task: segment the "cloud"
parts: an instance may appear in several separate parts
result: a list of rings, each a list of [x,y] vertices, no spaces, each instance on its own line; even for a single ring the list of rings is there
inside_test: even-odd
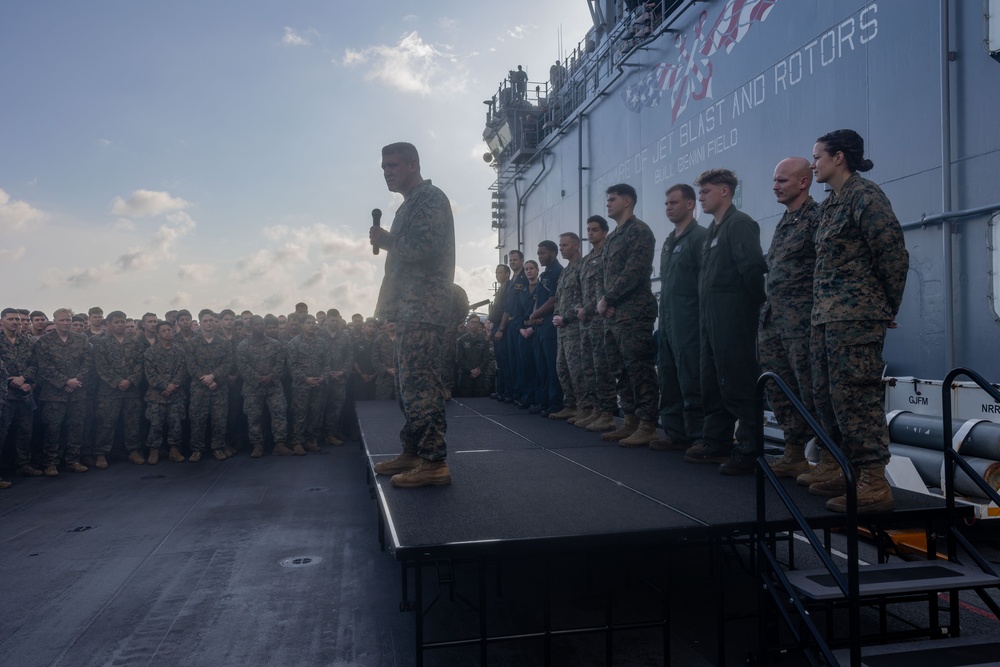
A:
[[[436,90],[465,90],[465,70],[458,66],[457,59],[448,46],[437,46],[424,42],[417,32],[413,31],[404,35],[397,46],[380,45],[368,47],[360,51],[346,49],[341,63],[346,66],[367,65],[366,80],[378,80],[402,91],[427,95]]]
[[[0,230],[9,231],[16,231],[31,223],[40,222],[48,218],[47,214],[22,201],[12,199],[6,191],[0,188]]]
[[[299,33],[291,27],[286,26],[284,29],[284,34],[281,41],[284,44],[290,46],[310,46],[311,42],[309,39]]]
[[[177,307],[188,307],[192,300],[192,296],[189,292],[179,291],[170,299],[169,305]]]
[[[491,232],[486,235],[478,239],[464,242],[460,245],[460,248],[475,249],[488,249],[495,248],[497,244],[497,236],[496,232]]]
[[[168,261],[175,258],[173,250],[177,242],[195,229],[196,223],[188,214],[182,211],[166,215],[167,222],[159,227],[150,241],[144,246],[132,250],[119,256],[115,263],[123,270],[128,271],[149,269],[164,261]]]
[[[288,296],[284,293],[275,293],[264,299],[262,303],[263,307],[267,310],[272,310],[277,308],[288,300]]]
[[[507,28],[506,32],[509,37],[513,39],[524,39],[530,31],[531,26],[522,25],[518,25],[511,28]]]
[[[234,270],[231,275],[235,279],[242,282],[266,279],[270,282],[285,280],[287,275],[286,264],[290,268],[305,265],[308,261],[308,244],[303,245],[293,242],[288,242],[279,247],[261,249],[236,261]]]
[[[284,225],[280,225],[264,228],[262,232],[266,239],[274,243],[287,239],[295,246],[317,249],[321,255],[338,255],[367,256],[371,251],[371,246],[367,238],[354,236],[347,228],[336,229],[324,224],[315,224],[307,227],[291,227]]]
[[[44,287],[61,287],[65,286],[77,288],[81,288],[106,282],[115,276],[115,268],[109,263],[105,263],[100,265],[84,269],[73,268],[67,277],[50,278],[43,281]]]
[[[111,140],[104,138],[102,138],[98,140],[98,144],[102,147],[106,148],[112,145],[113,142]]]
[[[184,264],[179,266],[177,274],[179,279],[186,283],[204,284],[213,282],[215,278],[215,273],[216,267],[212,264]]]
[[[16,261],[22,258],[26,253],[26,249],[23,245],[18,247],[9,249],[0,249],[0,260],[9,261]]]
[[[130,216],[139,217],[160,215],[172,211],[182,210],[190,206],[189,202],[177,197],[173,197],[168,193],[141,189],[132,192],[126,200],[116,195],[112,205],[112,213],[121,216]]]

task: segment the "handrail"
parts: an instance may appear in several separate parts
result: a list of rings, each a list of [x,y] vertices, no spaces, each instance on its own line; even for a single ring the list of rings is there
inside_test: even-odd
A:
[[[773,382],[786,396],[797,412],[801,415],[841,468],[845,478],[846,496],[847,578],[845,579],[828,554],[769,466],[764,456],[764,431],[762,419],[758,419],[755,427],[756,461],[756,538],[761,555],[768,553],[766,545],[766,491],[765,480],[770,484],[794,519],[841,590],[848,602],[850,649],[850,661],[852,665],[861,665],[860,646],[861,642],[860,625],[860,600],[857,491],[855,471],[847,458],[783,380],[774,372],[764,372],[758,379],[755,390],[755,409],[757,415],[762,415],[764,408],[764,394],[768,382]],[[821,649],[825,648],[825,643],[813,628],[810,632]],[[763,559],[758,559],[758,576],[763,577]],[[761,636],[761,650],[767,650]]]
[[[965,460],[954,448],[954,439],[953,430],[949,426],[952,422],[951,387],[957,376],[964,375],[977,384],[1000,404],[1000,391],[979,374],[971,369],[958,367],[948,373],[942,383],[942,410],[945,427],[943,431],[943,448],[945,459],[945,495],[949,524],[954,526],[954,513],[956,508],[955,493],[955,469],[956,465],[985,493],[988,499],[1000,506],[1000,496]],[[953,559],[957,556],[954,544],[949,541],[949,559]]]

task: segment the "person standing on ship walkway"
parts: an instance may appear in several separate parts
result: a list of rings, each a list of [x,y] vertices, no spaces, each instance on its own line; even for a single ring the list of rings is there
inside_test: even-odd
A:
[[[814,272],[811,346],[814,400],[821,425],[842,450],[856,471],[858,508],[860,512],[890,511],[893,507],[892,491],[884,474],[889,458],[889,436],[883,407],[882,372],[884,364],[882,353],[887,328],[892,328],[903,296],[909,261],[902,230],[889,201],[879,186],[857,174],[874,168],[871,160],[864,158],[864,139],[854,130],[842,129],[825,134],[814,144],[812,169],[818,183],[828,184],[833,190],[821,205],[821,217],[816,236],[816,267]],[[841,473],[827,481],[813,483],[808,490],[816,495],[833,496],[826,504],[830,511],[846,512],[846,479]]]
[[[694,217],[696,194],[689,184],[676,184],[667,189],[665,204],[667,218],[675,226],[662,245],[660,260],[659,339],[658,372],[661,392],[659,414],[665,437],[650,443],[650,448],[657,450],[687,449],[703,440],[704,416],[702,404],[700,361],[700,325],[698,287],[703,245],[707,232]]]
[[[379,295],[375,316],[397,323],[399,399],[406,421],[400,433],[402,453],[391,460],[380,462],[373,467],[377,475],[392,475],[391,482],[396,487],[414,487],[451,484],[451,475],[447,464],[445,390],[439,372],[445,341],[444,323],[451,321],[455,262],[455,231],[451,205],[445,193],[421,176],[419,154],[412,144],[399,142],[382,148],[382,169],[388,190],[403,195],[403,202],[395,214],[391,229],[373,226],[369,230],[370,241],[375,247],[386,251],[385,273]]]
[[[615,363],[610,352],[611,367],[616,374],[617,391],[625,414],[625,421],[619,429],[602,435],[603,440],[618,441],[622,447],[642,447],[659,438],[657,426],[659,397],[654,361],[655,352],[651,330],[658,311],[651,287],[652,262],[655,251],[655,238],[649,226],[634,215],[638,195],[632,186],[624,183],[610,186],[605,193],[608,216],[616,221],[617,227],[606,237],[604,249],[604,293],[597,306],[598,314],[608,321],[605,340],[607,350],[614,348],[620,356],[621,363]]]
[[[790,156],[777,164],[773,176],[773,191],[777,200],[786,210],[777,225],[766,258],[768,269],[766,280],[767,300],[761,310],[758,329],[758,351],[762,370],[776,373],[801,401],[810,414],[814,413],[810,352],[810,320],[813,302],[813,278],[816,257],[814,237],[819,220],[819,206],[809,194],[813,176],[807,159]],[[806,485],[824,478],[813,476],[823,470],[810,471],[805,455],[805,447],[812,434],[805,420],[792,406],[786,395],[773,384],[767,384],[768,402],[784,435],[784,452],[782,458],[770,462],[770,467],[778,477],[796,477],[801,485],[803,479],[811,479]]]
[[[759,374],[756,345],[756,332],[761,304],[765,301],[764,274],[767,268],[760,245],[759,225],[732,204],[738,183],[737,175],[729,169],[713,169],[702,173],[696,181],[703,210],[714,218],[706,233],[699,276],[699,296],[701,339],[701,380],[704,415],[704,446],[693,445],[685,454],[685,460],[694,463],[722,463],[719,472],[732,475],[753,473],[754,467],[755,422],[761,417],[755,413],[754,391]]]

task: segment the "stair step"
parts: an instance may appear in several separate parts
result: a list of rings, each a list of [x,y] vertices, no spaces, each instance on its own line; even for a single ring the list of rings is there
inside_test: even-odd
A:
[[[979,568],[968,567],[944,560],[922,560],[862,566],[859,570],[860,596],[865,597],[1000,586],[1000,577],[982,572]],[[845,597],[828,570],[822,568],[813,570],[798,570],[785,573],[791,584],[805,597],[818,601],[827,601],[841,599]]]
[[[887,667],[894,666],[917,667],[971,667],[995,665],[1000,657],[1000,641],[992,636],[946,638],[867,647],[862,648],[862,667]],[[841,649],[833,653],[841,665],[849,665],[849,649]]]

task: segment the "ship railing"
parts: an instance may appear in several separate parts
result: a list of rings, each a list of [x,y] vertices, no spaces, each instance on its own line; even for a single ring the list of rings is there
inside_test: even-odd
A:
[[[945,497],[950,535],[953,539],[948,540],[948,560],[958,561],[958,545],[983,572],[996,575],[995,570],[981,555],[958,528],[955,520],[956,504],[956,492],[955,485],[956,467],[961,469],[979,488],[990,501],[1000,506],[1000,495],[965,459],[955,448],[955,439],[952,433],[952,403],[950,394],[953,384],[958,377],[963,375],[977,384],[997,402],[1000,403],[1000,391],[978,373],[970,369],[958,367],[954,369],[946,375],[942,383],[942,408],[944,428],[943,445],[945,460],[944,471]],[[980,598],[987,605],[997,618],[1000,618],[1000,606],[981,589],[975,589]],[[959,605],[953,603],[950,610],[952,626],[958,627]],[[957,593],[953,592],[952,600],[957,600]]]
[[[759,656],[766,662],[769,649],[768,610],[776,610],[799,647],[811,663],[839,664],[813,620],[797,588],[779,562],[775,550],[776,526],[789,523],[768,518],[767,501],[769,495],[778,497],[794,523],[814,550],[822,565],[817,571],[828,575],[840,591],[848,613],[849,660],[851,665],[860,665],[862,640],[860,619],[861,597],[857,495],[855,471],[848,460],[786,384],[773,372],[761,374],[757,384],[755,398],[756,414],[763,414],[765,388],[772,383],[782,392],[840,466],[845,477],[847,505],[844,524],[837,524],[847,542],[847,572],[841,571],[764,458],[764,431],[762,419],[756,424],[756,522],[755,531],[758,585]],[[951,387],[957,377],[964,374],[1000,404],[1000,391],[977,373],[965,368],[956,368],[947,375],[942,384],[942,406],[944,427],[946,552],[948,561],[967,573],[982,572],[968,577],[960,590],[973,589],[986,606],[1000,619],[1000,606],[986,590],[998,588],[998,574],[959,529],[955,489],[956,468],[961,469],[995,504],[1000,505],[1000,496],[969,464],[955,448],[952,425]],[[949,636],[960,637],[959,588],[948,586]],[[974,567],[962,564],[959,549],[974,563]],[[928,550],[928,560],[940,558],[937,549]],[[926,592],[938,591],[929,578]],[[889,600],[894,593],[883,591],[880,599]]]
[[[632,54],[654,40],[698,0],[658,0],[643,3],[619,16],[610,31],[601,39],[593,28],[562,62],[565,72],[559,76],[558,81],[528,82],[524,96],[514,90],[509,76],[502,82],[491,99],[487,101],[487,128],[498,127],[512,115],[531,114],[535,122],[533,136],[514,136],[498,157],[502,161],[524,149],[534,148],[538,146],[588,100],[599,94]]]
[[[784,381],[774,372],[765,372],[758,378],[755,396],[755,414],[763,415],[766,387],[771,382],[783,393],[841,467],[845,479],[847,504],[843,529],[847,542],[847,571],[844,575],[768,464],[764,454],[764,421],[758,418],[755,428],[756,444],[756,516],[755,537],[757,549],[758,617],[763,624],[768,607],[777,609],[796,642],[809,655],[809,639],[827,664],[834,665],[838,663],[806,607],[785,574],[777,558],[769,528],[766,502],[769,490],[777,495],[786,510],[848,602],[848,616],[851,664],[860,664],[861,627],[860,622],[859,546],[856,477],[853,467],[847,458]],[[770,649],[765,631],[759,634],[759,657],[764,658]],[[798,615],[798,624],[786,605],[791,603]]]

